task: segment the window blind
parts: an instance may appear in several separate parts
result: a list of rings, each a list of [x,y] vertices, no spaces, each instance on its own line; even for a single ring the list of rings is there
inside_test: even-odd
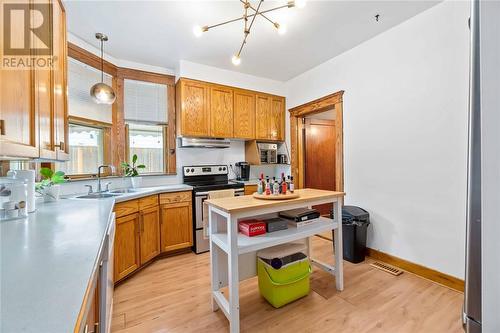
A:
[[[159,124],[166,124],[168,120],[167,101],[167,85],[127,79],[124,82],[124,118],[128,121],[153,122]]]
[[[100,71],[94,68],[74,59],[69,58],[68,65],[68,114],[74,116],[85,118],[108,123],[112,123],[112,105],[96,104],[90,95],[90,90],[93,85],[101,81],[101,76]],[[112,77],[104,73],[104,83],[112,86]]]

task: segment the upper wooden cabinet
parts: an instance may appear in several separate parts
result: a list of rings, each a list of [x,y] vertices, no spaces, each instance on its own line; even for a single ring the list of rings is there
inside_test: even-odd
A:
[[[177,127],[179,136],[219,138],[233,138],[249,140],[284,141],[285,125],[285,98],[283,97],[205,82],[182,78],[177,83],[177,93],[176,97],[177,109]]]
[[[210,136],[218,138],[229,138],[233,137],[233,90],[222,86],[215,85],[211,85],[210,90]]]
[[[186,136],[210,137],[210,87],[208,84],[201,82],[192,80],[182,79],[177,83],[177,93],[176,100],[178,113],[177,118],[179,134]]]
[[[244,90],[236,89],[234,91],[233,136],[234,138],[247,139],[255,139],[255,94]]]
[[[50,2],[52,8],[50,17],[44,17],[49,23],[38,28],[37,33],[46,36],[50,40],[31,38],[29,57],[43,59],[53,65],[39,68],[13,69],[1,69],[0,74],[0,107],[0,155],[14,157],[68,160],[67,129],[67,90],[66,79],[67,67],[66,17],[62,3],[58,0]],[[24,34],[24,25],[12,25],[11,37],[22,41]]]

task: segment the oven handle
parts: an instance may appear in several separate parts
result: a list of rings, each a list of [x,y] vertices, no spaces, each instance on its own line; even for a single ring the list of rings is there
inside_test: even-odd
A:
[[[208,190],[207,192],[195,192],[195,196],[197,197],[204,196],[208,196],[208,192],[209,194]],[[244,189],[242,188],[240,189],[235,189],[235,194],[244,193]]]

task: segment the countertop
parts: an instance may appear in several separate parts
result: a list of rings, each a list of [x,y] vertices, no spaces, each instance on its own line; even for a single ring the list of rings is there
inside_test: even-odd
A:
[[[39,204],[35,212],[25,219],[0,222],[1,244],[1,306],[0,331],[4,333],[32,332],[41,333],[73,332],[82,304],[87,287],[95,270],[95,265],[107,232],[114,203],[114,199],[86,200],[61,199],[57,202]]]
[[[37,210],[24,219],[0,222],[1,257],[0,290],[0,332],[5,333],[33,332],[40,333],[62,333],[73,332],[82,304],[86,290],[91,281],[109,225],[114,203],[159,193],[189,191],[193,188],[183,184],[145,188],[141,188],[136,192],[110,198],[96,199],[82,199],[68,198],[50,203],[41,203],[37,205]]]
[[[298,189],[294,192],[300,195],[298,198],[285,200],[269,200],[257,199],[250,195],[244,196],[204,200],[206,203],[224,211],[230,213],[252,210],[266,207],[283,205],[291,203],[302,203],[307,204],[308,202],[320,199],[332,199],[345,196],[345,192],[340,192],[312,189]]]

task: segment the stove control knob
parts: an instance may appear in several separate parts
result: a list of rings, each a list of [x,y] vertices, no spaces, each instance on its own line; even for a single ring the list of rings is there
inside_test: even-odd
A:
[[[191,171],[188,169],[185,170],[187,174],[188,173]]]
[[[222,171],[222,168],[220,166],[218,170],[221,171]]]
[[[226,167],[223,167],[222,170],[225,171],[226,171]]]
[[[191,168],[191,172],[194,172],[194,168]]]

